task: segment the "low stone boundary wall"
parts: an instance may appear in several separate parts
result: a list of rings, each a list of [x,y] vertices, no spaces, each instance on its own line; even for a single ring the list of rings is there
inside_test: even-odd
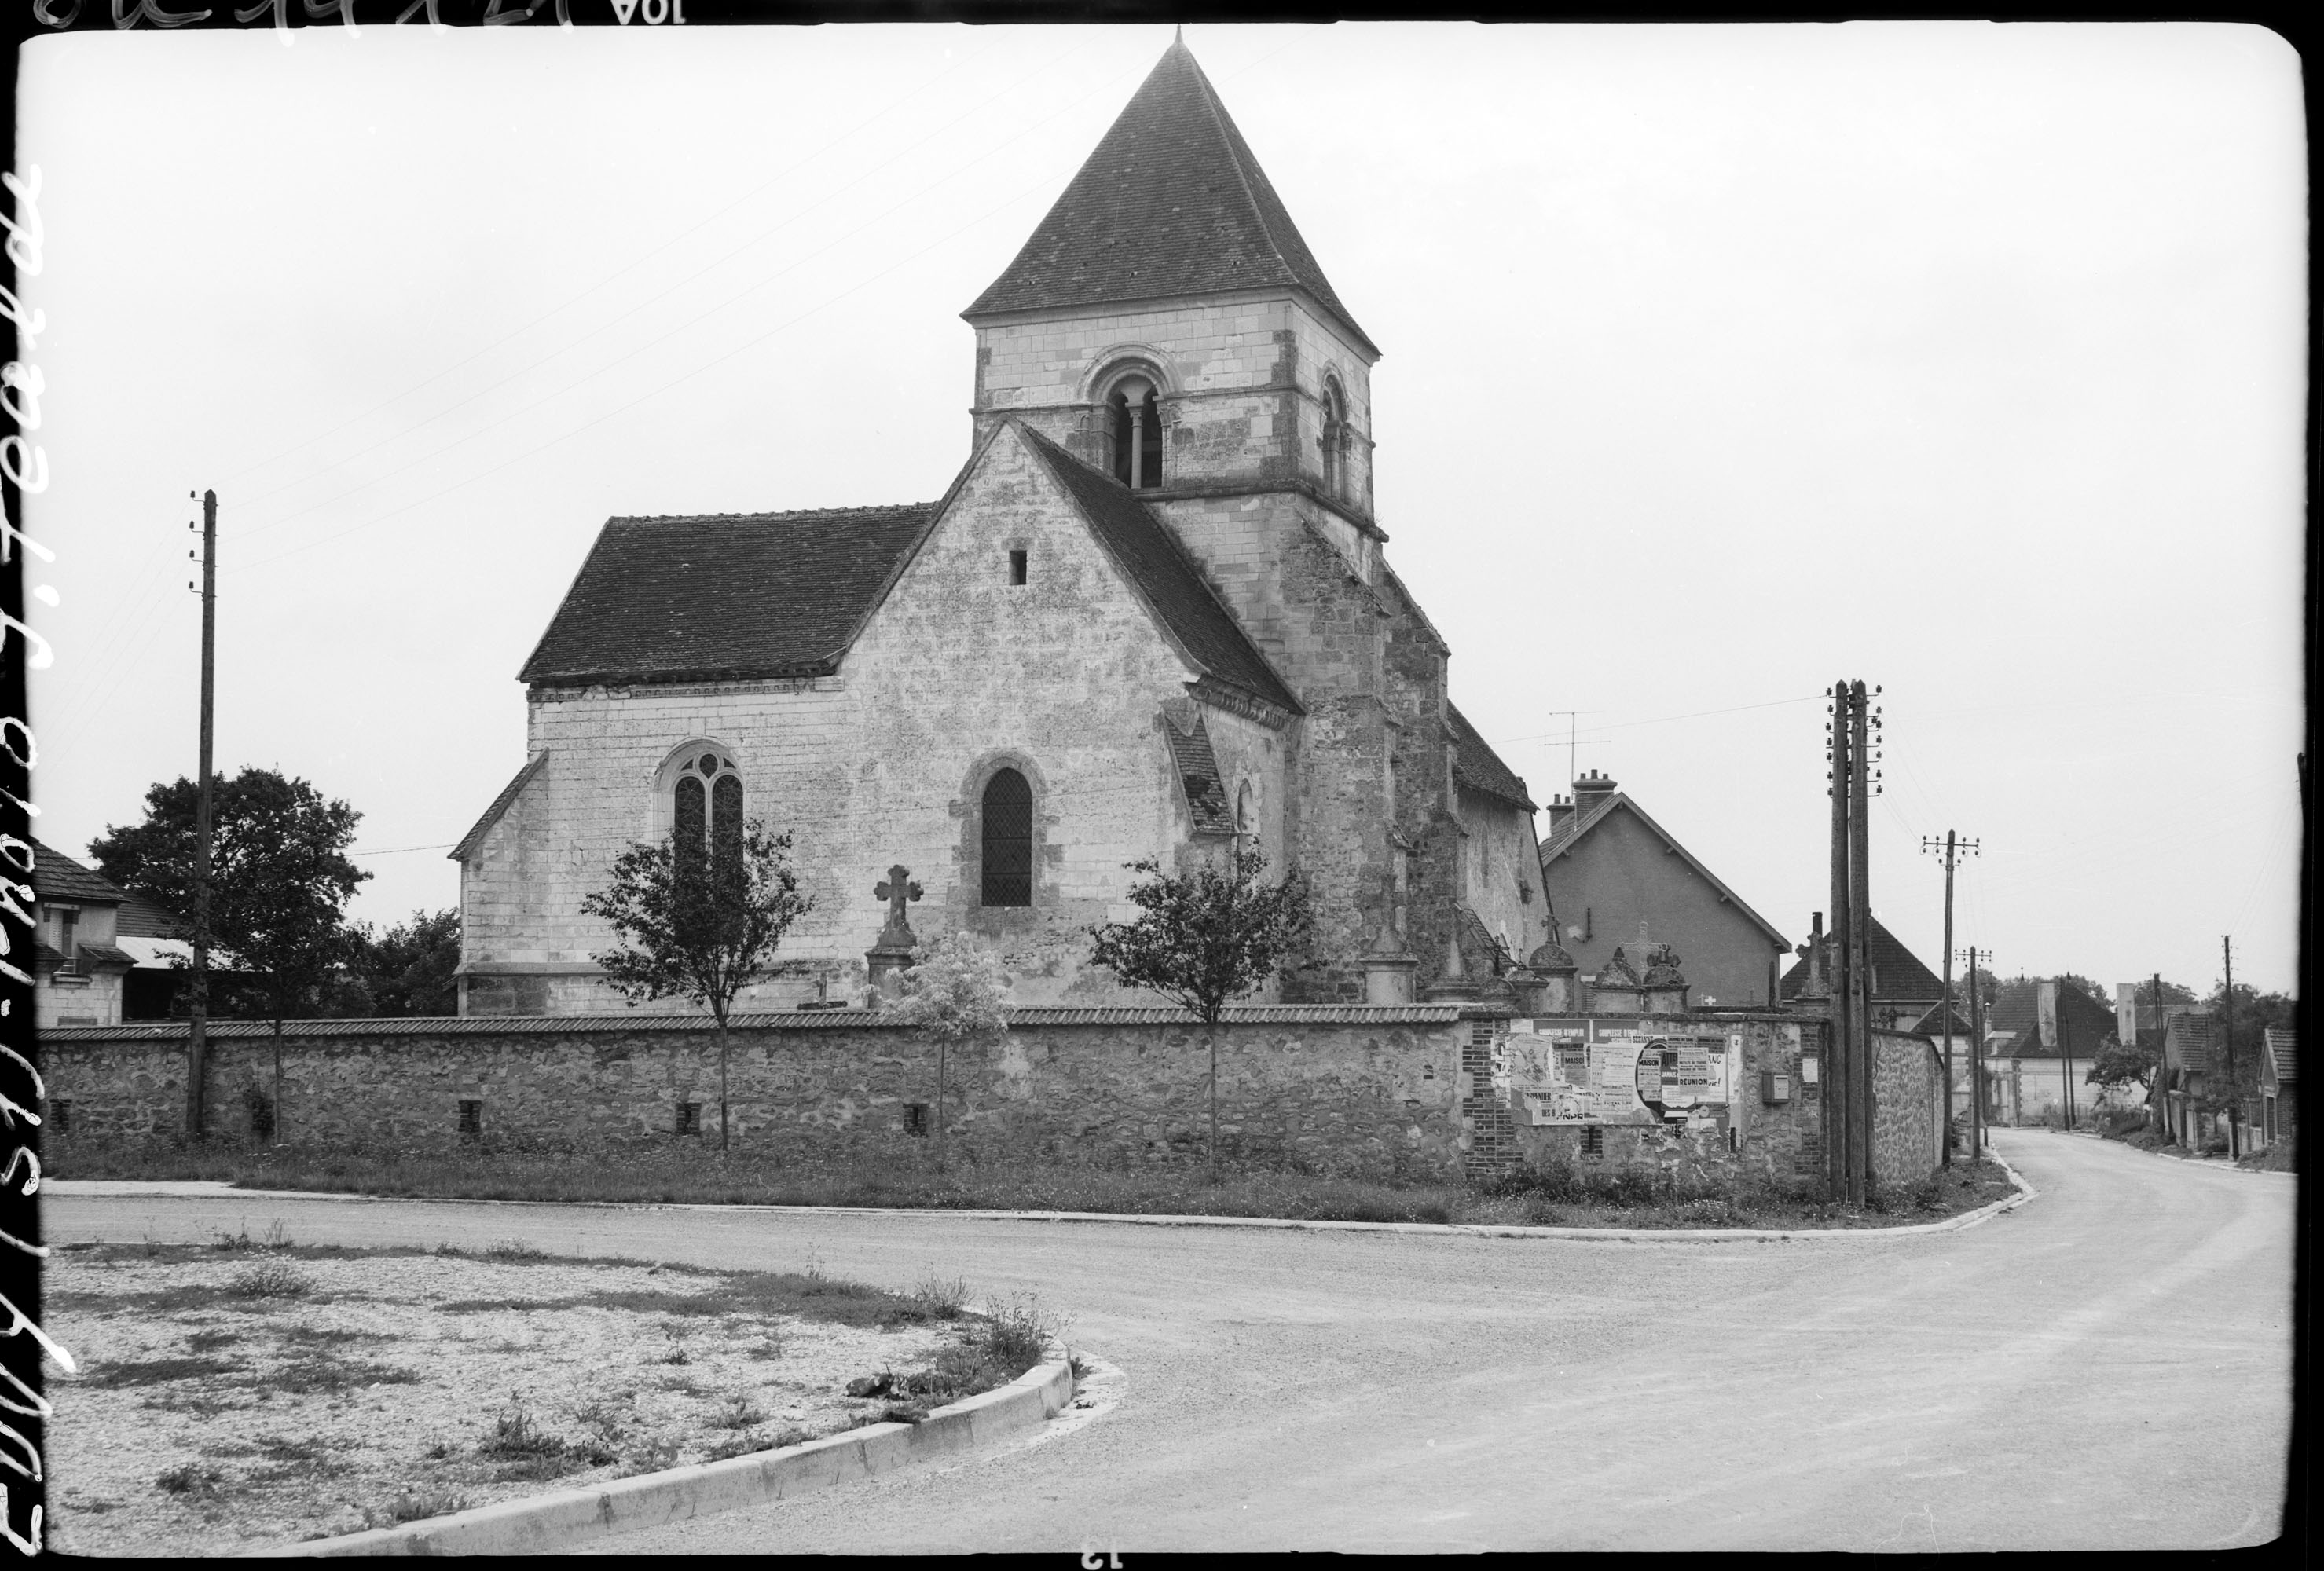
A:
[[[466,1137],[494,1144],[589,1150],[717,1138],[719,1066],[715,1036],[707,1019],[635,1016],[292,1021],[280,1038],[280,1107],[275,1107],[276,1043],[268,1025],[215,1022],[208,1030],[208,1128],[225,1137],[252,1137],[272,1117],[286,1140],[424,1145]],[[1221,1145],[1230,1155],[1333,1170],[1458,1177],[1464,1146],[1455,1099],[1464,1030],[1460,1006],[1267,1006],[1233,1010],[1219,1028]],[[1020,1008],[998,1043],[949,1052],[945,1112],[947,1139],[956,1153],[1158,1162],[1203,1160],[1209,1061],[1201,1024],[1183,1010],[1118,1008]],[[738,1148],[820,1153],[934,1130],[936,1048],[862,1010],[735,1016],[727,1036],[731,1139]],[[173,1135],[183,1129],[187,1026],[175,1023],[46,1030],[39,1040],[54,1136]]]
[[[1877,1187],[1908,1186],[1926,1179],[1941,1163],[1944,1082],[1937,1045],[1927,1037],[1875,1029],[1871,1034],[1875,1051],[1874,1181]]]

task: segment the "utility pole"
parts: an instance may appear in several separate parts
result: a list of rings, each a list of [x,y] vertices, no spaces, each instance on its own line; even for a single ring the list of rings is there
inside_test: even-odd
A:
[[[215,491],[204,492],[201,594],[202,605],[198,778],[195,880],[194,953],[188,1055],[187,1129],[190,1138],[200,1139],[205,1123],[207,991],[209,938],[209,884],[213,810],[213,735],[215,663],[215,591],[217,501]]]
[[[1849,688],[1842,679],[1831,688],[1828,753],[1831,766],[1828,775],[1831,807],[1830,863],[1831,923],[1831,1010],[1824,1098],[1827,1153],[1832,1198],[1844,1201],[1860,1199],[1854,1165],[1851,1032],[1850,908],[1849,878],[1849,795],[1851,720]]]
[[[1851,761],[1849,778],[1850,837],[1850,955],[1854,977],[1849,997],[1852,1011],[1851,1032],[1857,1057],[1851,1128],[1857,1138],[1857,1183],[1861,1191],[1853,1197],[1860,1205],[1875,1187],[1876,1054],[1870,1023],[1868,808],[1875,769],[1869,733],[1878,725],[1872,714],[1865,684],[1858,679],[1850,684]]]
[[[1955,831],[1948,830],[1941,843],[1924,836],[1922,848],[1924,853],[1941,852],[1944,866],[1943,960],[1942,1028],[1945,1034],[1944,1063],[1944,1131],[1941,1161],[1943,1167],[1951,1165],[1952,1125],[1955,1115],[1952,1090],[1954,1062],[1952,1023],[1953,1010],[1951,990],[1953,887],[1957,856],[1961,853],[1975,854],[1979,842],[1958,839]]]
[[[2222,994],[2222,1013],[2220,1049],[2223,1081],[2227,1098],[2229,1153],[2231,1162],[2238,1155],[2236,1138],[2238,1108],[2236,1098],[2232,1028],[2234,999],[2233,988],[2231,937],[2222,936],[2225,978]]]
[[[1972,1146],[1973,1159],[1981,1161],[1985,1142],[1984,1082],[1982,1070],[1983,1018],[1979,970],[1980,961],[1990,961],[1991,952],[1972,947],[1964,951],[1969,963],[1969,984],[1970,992]]]
[[[2150,1072],[2150,1126],[2167,1140],[2170,1131],[2167,1111],[2167,1077],[2164,1061],[2164,1043],[2165,1026],[2163,1010],[2162,984],[2159,970],[2152,975],[2151,998],[2156,1032],[2156,1061]]]
[[[2064,986],[2060,983],[2061,1004],[2058,1012],[2058,1046],[2061,1057],[2061,1109],[2062,1128],[2070,1131],[2075,1127],[2075,1116],[2070,1075],[2071,1058],[2069,1014],[2063,1004]]]

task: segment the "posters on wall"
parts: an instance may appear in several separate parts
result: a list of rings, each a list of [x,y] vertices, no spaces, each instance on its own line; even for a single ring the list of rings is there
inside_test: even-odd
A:
[[[1742,1034],[1682,1034],[1592,1022],[1584,1034],[1575,1033],[1573,1021],[1514,1020],[1508,1039],[1508,1080],[1536,1125],[1607,1124],[1650,1125],[1710,1121],[1726,1107],[1741,1074]]]

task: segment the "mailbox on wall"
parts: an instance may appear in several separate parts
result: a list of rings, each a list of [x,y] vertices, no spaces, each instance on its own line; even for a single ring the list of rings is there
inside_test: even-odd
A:
[[[1791,1077],[1770,1070],[1761,1073],[1761,1091],[1763,1103],[1769,1105],[1787,1103],[1792,1098]]]

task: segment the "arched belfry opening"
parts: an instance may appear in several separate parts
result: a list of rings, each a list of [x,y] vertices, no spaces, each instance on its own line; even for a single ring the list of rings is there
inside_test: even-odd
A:
[[[1162,483],[1163,447],[1158,393],[1153,382],[1142,375],[1130,375],[1117,382],[1107,399],[1111,425],[1111,448],[1115,479],[1134,490],[1157,487]]]
[[[1335,376],[1325,378],[1323,393],[1323,427],[1320,438],[1322,478],[1325,494],[1336,498],[1344,496],[1348,488],[1348,466],[1352,440],[1348,422],[1346,398]]]

